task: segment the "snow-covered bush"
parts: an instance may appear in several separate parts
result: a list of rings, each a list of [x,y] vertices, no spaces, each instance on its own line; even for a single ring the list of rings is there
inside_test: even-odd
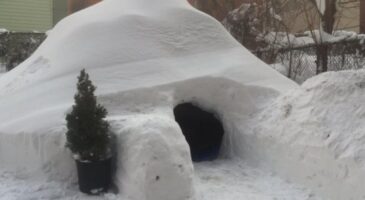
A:
[[[239,41],[242,45],[251,50],[257,49],[260,45],[256,39],[256,38],[260,33],[259,27],[261,22],[258,17],[258,5],[254,3],[250,4],[251,3],[243,3],[241,6],[231,11],[222,22],[222,23],[237,41]]]
[[[7,71],[11,70],[22,62],[30,56],[39,46],[43,42],[46,37],[45,33],[26,33],[10,32],[6,30],[0,30],[0,65],[4,65]]]
[[[243,3],[237,8],[229,12],[225,18],[222,23],[226,28],[232,35],[238,41],[247,48],[252,51],[256,51],[261,49],[265,49],[272,48],[271,46],[280,45],[282,40],[287,40],[288,35],[284,34],[283,36],[276,34],[271,33],[287,33],[288,29],[287,25],[283,22],[282,18],[278,11],[280,11],[278,4],[283,4],[275,0],[271,0],[269,1],[265,1],[261,3]],[[267,35],[273,38],[269,41],[265,40]]]
[[[67,126],[68,130],[66,134],[67,138],[67,147],[76,155],[78,159],[82,160],[95,161],[102,160],[108,157],[110,153],[109,142],[110,137],[109,132],[109,123],[104,119],[107,114],[107,110],[97,102],[96,96],[93,94],[96,88],[92,83],[87,73],[83,69],[78,77],[77,90],[78,90],[75,96],[74,95],[75,104],[72,108],[72,111],[66,116]]]

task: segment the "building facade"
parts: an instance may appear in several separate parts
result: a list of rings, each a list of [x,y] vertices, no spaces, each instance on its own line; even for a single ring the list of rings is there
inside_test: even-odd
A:
[[[71,14],[78,11],[83,9],[87,7],[95,4],[101,1],[102,0],[68,0],[68,14]]]
[[[309,0],[276,0],[276,5],[278,8],[278,13],[282,18],[283,22],[286,24],[290,31],[294,33],[301,32],[312,29],[319,29],[320,17],[318,11]],[[365,0],[338,0],[337,7],[338,11],[336,15],[335,29],[340,30],[347,30],[352,31],[365,33]],[[263,0],[188,0],[192,5],[198,9],[216,18],[217,20],[222,21],[229,11],[238,7],[243,3],[255,3],[259,5],[263,3]]]
[[[0,28],[6,29],[10,31],[21,32],[30,32],[34,31],[39,32],[44,32],[50,29],[57,23],[66,16],[87,7],[96,3],[101,0],[0,0]]]

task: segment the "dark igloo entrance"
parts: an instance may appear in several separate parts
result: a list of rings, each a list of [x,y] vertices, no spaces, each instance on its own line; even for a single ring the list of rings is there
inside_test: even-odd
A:
[[[220,148],[224,132],[222,124],[213,114],[203,110],[196,106],[190,103],[185,103],[179,105],[174,108],[175,119],[180,126],[185,137],[190,147],[191,154],[193,162],[208,161],[213,160],[217,158],[219,153]]]

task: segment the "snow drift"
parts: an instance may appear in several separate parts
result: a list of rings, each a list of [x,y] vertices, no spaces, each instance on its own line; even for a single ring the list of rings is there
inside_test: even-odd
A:
[[[108,119],[112,124],[118,150],[116,179],[116,183],[123,194],[129,199],[142,200],[157,200],[166,199],[173,200],[194,199],[193,166],[190,157],[189,147],[184,138],[178,125],[174,120],[173,109],[175,105],[184,102],[190,102],[216,114],[223,123],[225,133],[221,155],[232,156],[241,152],[243,134],[249,127],[248,119],[265,105],[282,92],[298,86],[279,74],[256,58],[232,38],[219,23],[212,18],[194,9],[184,0],[108,0],[73,15],[63,20],[52,30],[47,39],[31,57],[15,69],[0,78],[0,158],[1,168],[16,171],[24,176],[30,176],[55,180],[74,180],[74,165],[69,152],[64,148],[65,114],[71,106],[75,91],[76,77],[81,69],[85,68],[98,88],[97,93],[100,103],[106,106],[110,114]]]
[[[266,109],[256,115],[252,120],[261,122],[251,127],[250,131],[246,131],[245,150],[242,154],[252,162],[272,170],[294,182],[298,182],[310,188],[316,193],[327,199],[335,200],[350,199],[364,199],[365,195],[363,185],[365,176],[364,125],[365,108],[364,104],[365,96],[364,90],[365,86],[365,71],[356,71],[332,72],[323,74],[308,80],[298,89],[289,92],[270,103]]]

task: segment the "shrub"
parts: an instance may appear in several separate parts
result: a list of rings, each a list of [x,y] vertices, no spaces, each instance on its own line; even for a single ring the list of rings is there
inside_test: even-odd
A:
[[[97,103],[97,100],[94,92],[96,88],[92,83],[87,73],[83,69],[78,77],[77,92],[74,97],[75,103],[72,108],[72,111],[66,116],[67,126],[67,141],[66,145],[75,155],[78,159],[86,161],[96,161],[108,158],[110,154],[110,150],[109,146],[110,142],[109,124],[105,119],[107,111],[104,107]]]

